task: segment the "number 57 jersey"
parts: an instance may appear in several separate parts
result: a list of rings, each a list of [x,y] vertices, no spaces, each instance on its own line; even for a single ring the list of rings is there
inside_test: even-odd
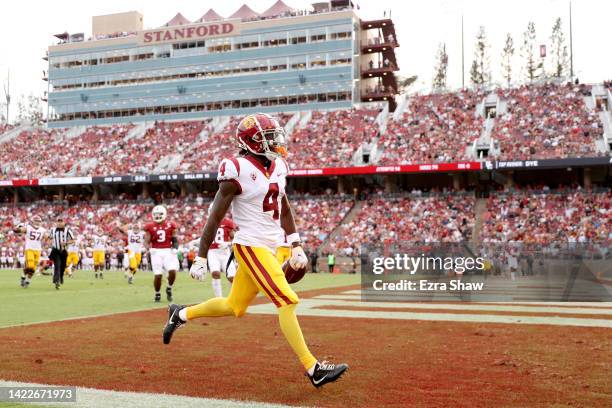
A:
[[[284,234],[280,224],[280,218],[281,200],[285,194],[286,178],[288,171],[288,165],[282,158],[276,158],[266,170],[257,160],[250,156],[224,159],[219,166],[218,175],[218,182],[234,182],[237,187],[237,192],[231,204],[231,210],[233,219],[238,228],[233,241],[234,243],[256,247],[267,247],[274,252],[278,243],[282,238]]]

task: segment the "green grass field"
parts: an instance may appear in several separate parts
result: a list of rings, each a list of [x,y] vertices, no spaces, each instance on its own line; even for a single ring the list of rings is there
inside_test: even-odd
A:
[[[18,325],[66,319],[144,310],[166,307],[165,292],[162,292],[162,303],[157,304],[153,302],[153,276],[151,272],[138,271],[133,285],[128,285],[123,273],[118,271],[106,272],[103,280],[94,279],[93,271],[76,271],[73,278],[65,278],[65,283],[58,292],[51,283],[51,276],[35,276],[29,288],[25,290],[19,286],[20,271],[13,269],[0,269],[0,294],[3,300],[2,313],[0,313],[0,328]],[[188,304],[196,303],[213,296],[209,275],[203,282],[193,281],[186,272],[180,272],[174,286],[174,302]],[[293,286],[297,292],[308,290],[348,285],[359,283],[359,275],[308,274],[303,280]],[[41,405],[6,403],[0,402],[0,408],[35,407],[41,408],[47,406]],[[228,294],[229,288],[228,282],[224,277],[222,281],[224,294]]]
[[[166,307],[164,285],[162,289],[162,303],[153,303],[153,276],[151,272],[138,271],[133,285],[129,285],[121,272],[108,272],[104,274],[104,280],[95,280],[92,271],[77,271],[72,278],[65,278],[65,283],[58,292],[51,284],[51,276],[35,276],[29,288],[25,290],[19,286],[20,270],[0,270],[0,293],[3,301],[2,312],[0,316],[0,328],[23,324],[52,321],[71,318],[101,315]],[[186,304],[198,303],[213,296],[209,275],[201,282],[192,280],[186,272],[179,272],[174,288],[174,302]],[[306,290],[348,285],[359,283],[359,275],[308,274],[302,281],[294,285],[294,289],[298,292]],[[228,294],[229,286],[227,281],[224,277],[222,281],[224,294]]]

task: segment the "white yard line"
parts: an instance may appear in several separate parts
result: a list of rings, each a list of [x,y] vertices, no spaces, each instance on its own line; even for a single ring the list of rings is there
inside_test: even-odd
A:
[[[446,321],[451,322],[492,323],[523,324],[530,324],[572,326],[612,328],[612,320],[553,316],[521,316],[480,314],[458,313],[425,313],[400,311],[396,312],[368,310],[353,310],[321,309],[322,306],[334,306],[355,305],[354,302],[339,301],[312,298],[301,300],[297,310],[299,316],[383,319],[408,320]],[[278,314],[273,304],[263,304],[250,307],[248,313],[261,314]],[[366,307],[370,302],[362,304]]]
[[[435,302],[387,302],[383,301],[379,302],[370,301],[364,302],[357,302],[351,297],[347,298],[339,295],[321,295],[312,299],[333,301],[327,303],[327,305],[338,306],[347,306],[367,308],[407,308],[437,310],[456,310],[489,311],[520,312],[547,313],[572,314],[605,315],[612,315],[612,304],[607,308],[558,307],[554,305],[549,306],[541,305],[535,306],[513,305],[477,304],[472,304],[468,302],[460,303],[447,304]]]
[[[228,400],[208,398],[200,398],[167,394],[140,393],[138,392],[124,392],[94,389],[81,387],[77,387],[76,394],[77,402],[53,403],[37,403],[46,406],[59,406],[77,408],[114,408],[118,407],[127,408],[165,408],[169,407],[176,408],[199,408],[203,407],[210,408],[279,408],[288,407],[285,405],[247,401]],[[41,384],[26,383],[0,380],[0,387],[31,387],[46,386]]]

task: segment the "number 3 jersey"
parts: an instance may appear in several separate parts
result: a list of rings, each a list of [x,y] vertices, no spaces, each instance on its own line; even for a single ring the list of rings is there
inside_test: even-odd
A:
[[[224,159],[219,166],[218,177],[219,182],[227,181],[235,183],[238,189],[231,205],[232,218],[238,229],[232,242],[248,246],[259,247],[267,247],[273,251],[277,248],[277,243],[283,239],[284,232],[280,224],[280,218],[281,200],[285,194],[286,178],[288,171],[287,163],[281,158],[275,159],[267,170],[252,156],[247,156],[228,159]]]
[[[157,249],[164,248],[172,248],[172,236],[174,232],[177,228],[177,225],[172,221],[166,220],[160,223],[154,222],[147,223],[144,227],[144,231],[150,235],[150,246]]]

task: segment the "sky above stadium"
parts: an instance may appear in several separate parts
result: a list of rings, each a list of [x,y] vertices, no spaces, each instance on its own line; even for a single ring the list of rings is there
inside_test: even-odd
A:
[[[493,81],[500,81],[500,55],[507,32],[513,34],[516,52],[514,72],[518,74],[520,61],[519,51],[522,34],[530,20],[535,21],[538,44],[548,44],[554,19],[561,17],[569,44],[569,2],[565,0],[515,0],[511,1],[469,0],[436,0],[422,1],[400,0],[362,0],[356,2],[360,6],[359,15],[365,19],[380,18],[390,10],[401,46],[398,51],[401,76],[418,75],[419,79],[413,90],[426,90],[430,87],[437,47],[442,42],[446,43],[449,56],[448,86],[452,88],[461,88],[461,14],[464,18],[465,52],[465,82],[469,85],[469,68],[473,57],[474,39],[479,26],[484,24],[489,40]],[[63,0],[47,1],[22,0],[4,4],[0,19],[0,81],[4,84],[10,70],[11,90],[14,102],[20,94],[42,95],[47,85],[42,79],[42,72],[47,69],[46,62],[41,59],[46,49],[54,40],[52,34],[67,31],[71,33],[84,32],[87,37],[91,32],[91,16],[134,10],[143,13],[145,28],[159,27],[179,12],[192,21],[197,19],[211,7],[224,16],[230,15],[243,4],[245,0],[225,0],[221,2],[201,0],[184,0],[165,2],[142,0],[108,0],[96,2],[80,2]],[[612,55],[606,45],[607,29],[612,21],[612,2],[600,0],[574,0],[572,4],[573,14],[574,72],[582,82],[597,82],[612,77]],[[251,0],[246,3],[257,12],[262,12],[273,4],[275,0]],[[312,1],[286,0],[287,5],[300,9],[308,8]],[[4,101],[4,92],[0,88],[0,98]]]

